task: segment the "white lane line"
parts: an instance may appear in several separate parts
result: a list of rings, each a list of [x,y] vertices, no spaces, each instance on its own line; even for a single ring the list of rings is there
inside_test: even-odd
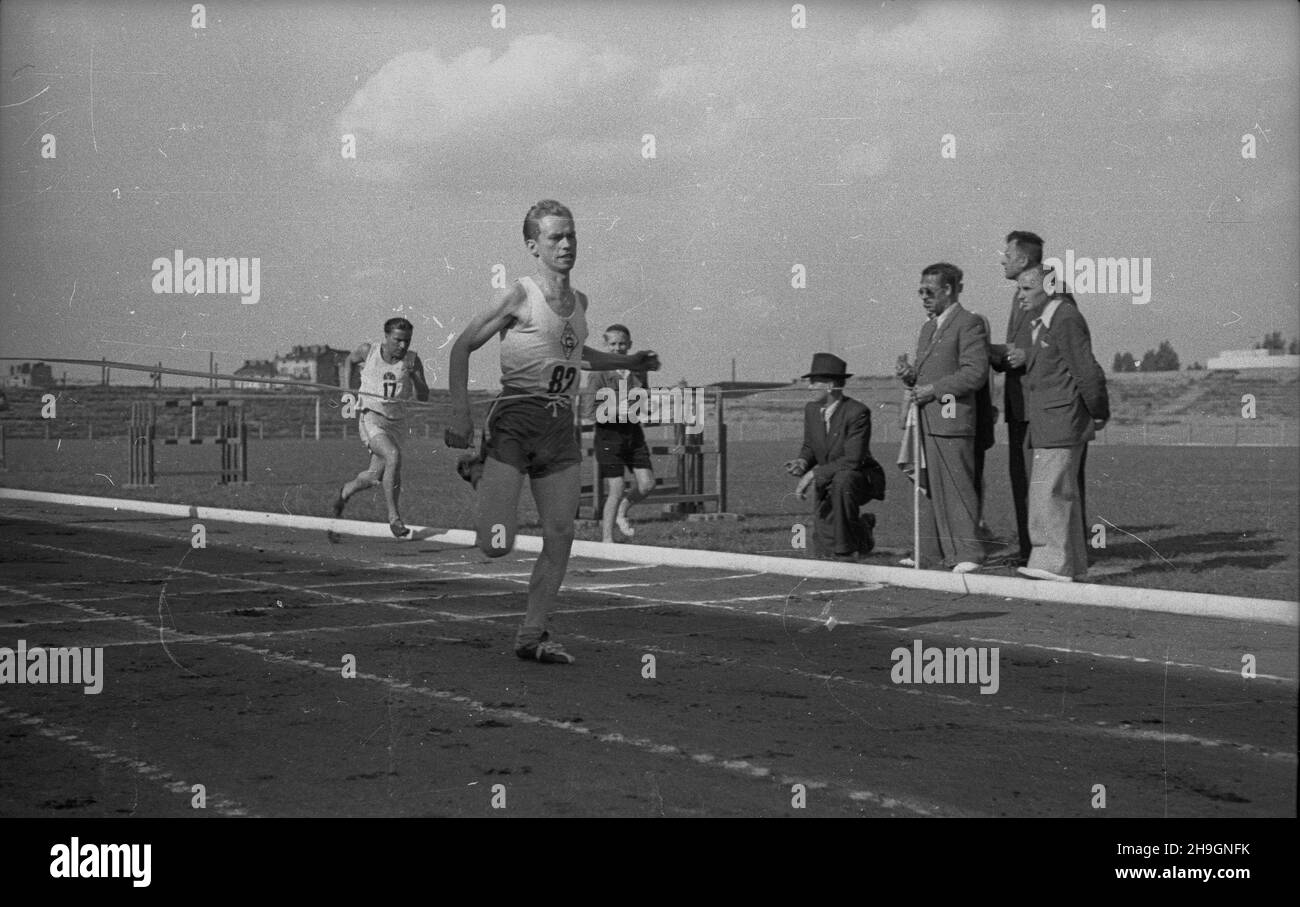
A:
[[[1025,708],[987,700],[983,696],[966,697],[940,692],[937,687],[901,685],[856,679],[837,674],[818,673],[796,668],[720,656],[713,656],[619,639],[613,640],[568,632],[564,638],[613,647],[626,647],[638,653],[646,652],[686,659],[696,664],[746,669],[793,676],[828,684],[832,683],[873,693],[913,695],[960,708],[973,707],[1017,715],[1026,720],[1048,724],[1052,732],[1062,732],[1078,736],[1097,736],[1114,737],[1130,742],[1178,743],[1235,750],[1295,765],[1298,759],[1294,752],[1278,751],[1248,743],[1129,727],[1126,723],[1111,725],[1104,722],[1084,723],[1068,720],[1055,713],[1037,713]]]
[[[661,605],[721,610],[749,615],[763,616],[821,624],[825,618],[790,614],[786,611],[770,611],[747,607],[737,607],[738,603],[780,600],[787,601],[790,595],[753,596],[711,600],[689,601],[643,596],[611,589],[600,592],[604,596],[629,599]],[[190,568],[166,567],[134,559],[18,540],[16,544],[74,555],[166,570],[172,572],[228,580],[226,576]],[[249,585],[297,591],[332,599],[341,604],[366,604],[368,600],[333,594],[319,590],[261,580],[248,580]],[[1065,648],[1053,649],[1070,654],[1084,654],[1113,661],[1133,663],[1163,663],[1136,656],[1090,652]],[[874,591],[855,587],[847,589],[808,589],[800,592],[801,597],[829,594],[842,595],[859,591]],[[1190,663],[1177,663],[1177,667],[1233,675],[1238,672],[1217,667]],[[971,638],[976,641],[1034,648],[1050,648],[1029,643]],[[1257,678],[1296,683],[1295,679],[1272,675],[1257,675]],[[385,603],[386,607],[402,610],[408,606],[395,603]],[[969,638],[949,631],[946,635],[961,639]],[[17,591],[0,586],[0,592]],[[861,622],[859,626],[874,626],[869,622]]]
[[[719,582],[754,576],[758,574],[738,574],[719,577],[702,577],[698,579],[662,580],[637,583],[577,584],[565,581],[564,589],[574,591],[602,591],[606,589],[632,588]],[[462,574],[440,568],[430,582],[444,581],[448,578],[477,580],[503,578],[519,585],[526,585],[525,578],[531,579],[531,573],[489,574]],[[364,586],[401,585],[412,581],[411,579],[379,579],[348,581],[332,581],[324,583],[303,585],[302,588],[311,589]],[[291,572],[308,574],[312,571],[291,571]]]
[[[1170,661],[1160,658],[1149,658],[1140,656],[1094,652],[1089,650],[986,638],[961,636],[960,638],[979,643],[988,643],[1074,655],[1079,655],[1142,664],[1149,664],[1206,671],[1234,677],[1241,677],[1240,668],[1228,669],[1200,664]],[[1267,674],[1256,674],[1254,679],[1270,680],[1294,685],[1298,683],[1297,678]]]
[[[408,621],[369,623],[339,626],[310,627],[247,631],[228,634],[210,634],[198,635],[170,629],[177,636],[167,639],[115,640],[99,642],[84,642],[79,645],[92,648],[103,647],[155,645],[166,645],[250,636],[272,638],[282,635],[307,634],[314,632],[366,631],[375,628],[454,622],[474,622],[521,617],[526,609],[484,614],[466,614],[395,602],[367,602],[371,604],[384,604],[396,610],[413,612],[426,617]],[[57,599],[38,593],[0,586],[0,590],[5,590],[24,595],[40,604],[69,607],[93,615],[88,617],[0,624],[0,628],[50,628],[63,625],[101,623],[130,623],[153,630],[160,629],[139,615],[126,615],[79,607],[69,600]],[[657,602],[559,609],[550,613],[558,615],[581,614],[615,611],[642,610],[657,607]],[[220,616],[234,613],[229,611],[197,612],[201,616]],[[255,609],[272,614],[278,609],[262,604]],[[467,594],[456,598],[475,600],[483,596]],[[463,642],[458,638],[433,637],[444,641]],[[195,616],[195,612],[187,612],[187,616]],[[303,606],[298,606],[291,610],[301,610]],[[305,606],[315,608],[321,605]]]
[[[736,606],[746,602],[788,600],[788,594],[780,595],[754,596],[712,600],[688,601],[643,596],[611,590],[601,591],[603,595],[673,606],[724,610],[752,615],[775,617],[823,624],[823,619],[810,615],[806,617],[790,614],[785,611],[769,611]],[[109,560],[139,566],[147,566],[158,569],[158,565],[133,559],[29,542],[18,542],[18,544],[64,553]],[[345,604],[361,604],[364,600],[260,580],[247,580],[253,585],[307,592],[328,597]],[[1129,655],[1085,652],[1062,648],[1058,650],[1072,654],[1087,654],[1093,657],[1132,663],[1151,663],[1151,660]],[[847,589],[808,589],[800,593],[804,597],[827,593],[842,594],[864,590],[853,588]],[[222,575],[196,570],[192,568],[168,567],[169,571],[220,579],[226,579]],[[1213,666],[1179,663],[1179,667],[1231,674],[1237,673]],[[1031,648],[1045,648],[1031,644],[1000,640],[976,640],[1015,646],[1022,645]],[[1274,675],[1258,675],[1266,679],[1296,682],[1287,678]],[[396,603],[388,607],[402,608]],[[945,634],[965,638],[961,634]]]
[[[89,741],[79,732],[37,716],[0,704],[0,716],[33,729],[40,734],[86,752],[102,762],[125,767],[158,784],[171,793],[191,802],[194,794],[191,783],[180,779],[171,773],[150,763],[120,754],[109,747]],[[255,815],[234,800],[216,793],[205,785],[206,808],[226,816],[247,817]]]
[[[739,602],[779,599],[788,599],[789,595],[752,597],[696,602],[653,599],[631,593],[620,593],[612,590],[604,593],[609,596],[634,599],[644,603],[639,607],[646,608],[671,605],[730,611],[743,614],[779,617],[786,620],[793,619],[814,624],[823,624],[820,617],[792,615],[787,612],[769,612],[733,606]],[[947,636],[979,642],[990,642],[1015,647],[1037,648],[1066,653],[1134,663],[1163,663],[1159,661],[1133,656],[1089,652],[1059,647],[1049,647],[1011,641],[968,637],[947,632]],[[517,617],[519,612],[510,612],[482,615],[458,615],[442,612],[436,612],[450,620],[489,620],[510,617]],[[138,564],[145,563],[112,556],[23,542],[21,543],[65,552]],[[1202,745],[1227,747],[1258,751],[1267,755],[1269,751],[1236,742],[1207,741]],[[1208,666],[1185,663],[1170,663],[1171,666],[1231,674],[1238,673]],[[857,587],[847,589],[807,590],[800,595],[808,597],[824,592],[840,594],[865,590]],[[400,610],[412,610],[428,614],[426,609],[391,602],[388,606]],[[1265,679],[1294,683],[1293,679],[1271,675],[1257,675],[1258,679]],[[946,694],[930,693],[926,690],[914,690],[908,689],[903,691],[915,694],[927,694],[944,699]],[[622,610],[627,606],[600,609],[573,609],[572,613],[585,613],[598,610]],[[341,596],[334,596],[349,604],[362,603],[366,600],[352,599]],[[195,573],[207,576],[212,575],[186,568],[166,568],[172,570]],[[953,701],[968,705],[970,701],[955,697],[945,697]],[[294,589],[298,588],[285,585],[283,588]],[[1047,720],[1052,716],[1037,716]],[[1202,738],[1189,738],[1196,741]],[[867,623],[860,625],[871,626]]]
[[[1013,647],[1045,650],[1131,663],[1165,664],[1163,659],[1153,659],[1117,653],[1105,653],[1062,647],[1053,647],[1018,641],[969,637],[953,630],[945,630],[942,635],[949,638],[982,643],[991,643]],[[780,611],[761,610],[747,607],[733,607],[725,600],[697,602],[679,602],[656,599],[657,603],[697,607],[709,610],[720,610],[752,616],[771,617],[815,625],[825,625],[826,618],[814,615],[803,615]],[[1170,666],[1240,677],[1240,671],[1196,663],[1170,662]],[[837,618],[837,626],[855,626],[872,629],[890,630],[896,628],[870,620],[856,621]],[[1257,674],[1256,679],[1272,680],[1295,685],[1298,678],[1267,674]],[[602,593],[608,596],[640,599],[644,597],[630,593],[620,593],[612,590]],[[751,599],[736,599],[730,601],[747,601]],[[835,592],[854,590],[828,590]]]
[[[718,768],[750,778],[772,780],[786,788],[795,783],[803,783],[807,788],[837,791],[854,802],[870,802],[892,810],[902,809],[917,815],[934,816],[943,814],[944,810],[935,805],[861,789],[842,788],[811,777],[776,775],[771,769],[745,760],[723,759],[709,753],[692,753],[677,745],[660,743],[642,737],[629,737],[617,732],[596,732],[589,727],[536,715],[522,710],[491,707],[464,695],[417,685],[358,670],[356,678],[381,684],[397,692],[412,693],[462,709],[467,707],[478,713],[503,720],[564,731],[596,742],[618,744],[656,755],[687,758],[699,764]],[[264,660],[292,664],[338,677],[338,667],[242,643],[211,639],[207,644],[259,656]],[[160,639],[156,644],[165,646],[185,641],[188,637],[175,631],[155,626],[141,617],[130,621],[151,632],[158,631]],[[85,606],[75,606],[76,610],[93,611]],[[38,593],[28,593],[37,599],[46,599]]]
[[[920,816],[937,816],[945,812],[939,806],[909,798],[897,797],[868,790],[844,788],[815,778],[778,774],[768,767],[747,760],[722,758],[706,752],[690,752],[681,746],[656,742],[648,738],[628,736],[617,732],[598,732],[587,726],[540,716],[518,709],[489,706],[470,697],[365,672],[358,671],[355,677],[383,685],[396,692],[411,693],[501,720],[550,728],[598,742],[622,745],[650,754],[686,758],[698,764],[720,769],[752,779],[770,780],[787,789],[794,783],[804,783],[806,787],[834,791],[855,802],[870,802],[892,810],[901,809]],[[259,656],[270,661],[285,662],[334,676],[338,676],[338,667],[240,643],[217,643],[223,646]]]
[[[1015,712],[1030,720],[1043,721],[1053,728],[1062,729],[1072,734],[1095,735],[1113,737],[1130,742],[1160,741],[1210,747],[1218,747],[1250,753],[1285,762],[1294,760],[1294,756],[1239,742],[1218,740],[1183,734],[1170,734],[1147,730],[1108,726],[1061,723],[1057,715],[1037,715],[1022,708],[998,705],[998,710]],[[916,689],[853,680],[839,676],[819,675],[797,669],[772,668],[782,673],[790,673],[815,679],[835,682],[887,692],[902,692],[912,695],[926,695],[936,700],[960,707],[976,705],[990,708],[980,701],[939,693],[928,688]],[[442,620],[463,621],[478,621],[518,617],[518,611],[493,614],[462,615],[449,612],[435,612],[437,616],[416,621],[343,628],[304,628],[300,631],[278,631],[284,633],[338,632],[343,630],[362,631],[371,627],[398,626],[432,623]],[[563,613],[584,613],[597,610],[625,610],[631,608],[651,608],[669,604],[679,604],[738,612],[749,615],[754,613],[752,609],[729,607],[718,602],[700,603],[696,602],[666,603],[660,600],[651,600],[629,593],[621,595],[613,593],[615,597],[639,599],[643,604],[631,606],[615,606],[599,609],[566,609]],[[1011,646],[1025,646],[1072,654],[1086,654],[1094,657],[1146,662],[1151,660],[1066,649],[1059,647],[1046,647],[1001,640],[985,640],[974,637],[973,641],[990,642]],[[265,638],[280,635],[274,631],[249,631],[245,634],[204,637],[201,641],[237,638]],[[640,650],[664,652],[696,659],[692,654],[650,646],[634,646]],[[820,618],[772,613],[785,619],[794,618],[815,624],[822,624]],[[593,637],[574,635],[572,638],[613,645],[625,643],[597,639]],[[868,792],[864,798],[885,806],[885,801]],[[427,611],[409,606],[398,606],[403,610]],[[139,645],[143,643],[119,642],[109,645]],[[1178,664],[1182,667],[1203,668],[1207,666]],[[437,637],[442,641],[454,641],[453,637]],[[863,590],[829,590],[842,593]],[[697,660],[720,662],[716,659],[702,658]],[[737,660],[721,660],[735,664],[742,664]],[[1269,679],[1286,680],[1268,675],[1263,675]],[[749,667],[767,668],[762,665],[745,665]],[[810,596],[817,593],[810,590],[804,594]],[[750,598],[731,601],[754,600]],[[151,640],[147,644],[159,644]]]

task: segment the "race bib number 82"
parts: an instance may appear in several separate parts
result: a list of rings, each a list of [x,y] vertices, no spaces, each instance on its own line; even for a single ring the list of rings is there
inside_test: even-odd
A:
[[[578,377],[579,373],[578,365],[564,360],[550,360],[546,363],[542,378],[547,381],[546,394],[565,394],[569,393]]]

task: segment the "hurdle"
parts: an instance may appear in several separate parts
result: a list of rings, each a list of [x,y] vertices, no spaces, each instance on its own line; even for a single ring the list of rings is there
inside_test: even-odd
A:
[[[724,414],[723,391],[717,388],[707,391],[713,407],[713,432],[716,440],[711,444],[706,442],[705,432],[688,433],[686,424],[674,423],[668,426],[672,429],[671,443],[657,443],[647,437],[651,456],[670,456],[675,458],[669,479],[656,474],[654,490],[641,502],[671,506],[671,512],[715,518],[727,515],[727,435]],[[590,484],[582,484],[578,518],[600,520],[606,499],[604,483],[600,478],[593,437],[580,441],[584,456],[590,458]],[[714,456],[714,491],[705,491],[706,456]],[[647,430],[662,427],[662,423],[644,425]],[[590,506],[590,516],[584,516],[584,508]],[[711,512],[706,511],[706,504],[716,508]]]
[[[216,472],[219,484],[247,482],[247,434],[242,401],[229,399],[204,399],[196,394],[187,400],[132,401],[129,428],[129,486],[153,486],[157,484],[156,446],[159,442],[165,446],[213,444],[221,448],[220,467]],[[159,438],[157,434],[158,405],[165,409],[189,407],[191,419],[190,437]],[[216,436],[200,436],[198,432],[198,409],[204,406],[216,407],[221,415]],[[214,470],[169,471],[167,475],[212,475]]]

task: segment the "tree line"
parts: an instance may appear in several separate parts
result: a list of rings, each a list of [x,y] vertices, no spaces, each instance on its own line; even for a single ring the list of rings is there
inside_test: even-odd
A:
[[[1170,341],[1165,340],[1154,350],[1149,349],[1138,360],[1128,351],[1116,353],[1112,366],[1112,372],[1153,372],[1176,371],[1180,369],[1180,360]],[[1253,348],[1287,353],[1294,355],[1300,353],[1300,338],[1293,338],[1288,345],[1280,331],[1274,331],[1255,343]],[[1187,370],[1199,370],[1203,368],[1198,361],[1189,366]]]

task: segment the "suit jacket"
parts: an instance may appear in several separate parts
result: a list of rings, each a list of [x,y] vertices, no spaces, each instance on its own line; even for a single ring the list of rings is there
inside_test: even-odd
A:
[[[1005,422],[1022,422],[1026,419],[1022,381],[1025,374],[1025,366],[1013,368],[1006,364],[1006,355],[1009,348],[1016,347],[1028,351],[1031,344],[1031,318],[1022,312],[1017,300],[1018,291],[1013,292],[1011,309],[1008,320],[1005,345],[994,345],[991,349],[990,362],[993,369],[1005,374],[1004,391],[1004,404]]]
[[[884,499],[884,471],[871,455],[869,447],[871,434],[871,413],[869,407],[857,400],[844,396],[832,414],[828,433],[819,403],[810,402],[805,406],[804,421],[804,441],[798,456],[808,462],[815,474],[814,486],[820,493],[829,485],[835,473],[844,469],[861,471],[867,477],[873,499]]]
[[[1031,318],[1022,311],[1017,300],[1018,290],[1013,293],[1006,335],[1007,341],[1005,345],[992,345],[990,355],[990,364],[994,370],[1005,374],[1004,391],[1004,413],[1006,422],[1027,422],[1022,383],[1027,366],[1012,368],[1006,364],[1006,354],[1010,348],[1017,347],[1028,352],[1032,342]],[[1076,299],[1068,292],[1062,292],[1062,301],[1077,308]]]
[[[975,436],[977,432],[978,390],[988,384],[989,362],[989,348],[986,321],[954,302],[950,313],[942,326],[936,330],[930,320],[922,327],[918,342],[916,361],[917,385],[932,385],[936,399],[922,406],[925,431],[934,436]],[[942,399],[947,394],[954,396],[956,407],[952,417],[945,418],[941,415]]]
[[[992,382],[990,374],[985,383],[976,393],[976,451],[987,450],[995,444],[995,427],[997,416],[997,410],[992,401]],[[986,336],[991,338],[991,333],[987,319],[981,314],[973,313],[982,323]],[[990,365],[992,358],[992,353],[990,348]]]
[[[1105,375],[1092,352],[1090,334],[1086,321],[1075,306],[1063,302],[1054,312],[1050,326],[1041,327],[1036,343],[1030,344],[1024,379],[1025,409],[1029,424],[1030,446],[1038,448],[1071,447],[1088,442],[1096,435],[1092,419],[1109,419],[1110,415]]]

